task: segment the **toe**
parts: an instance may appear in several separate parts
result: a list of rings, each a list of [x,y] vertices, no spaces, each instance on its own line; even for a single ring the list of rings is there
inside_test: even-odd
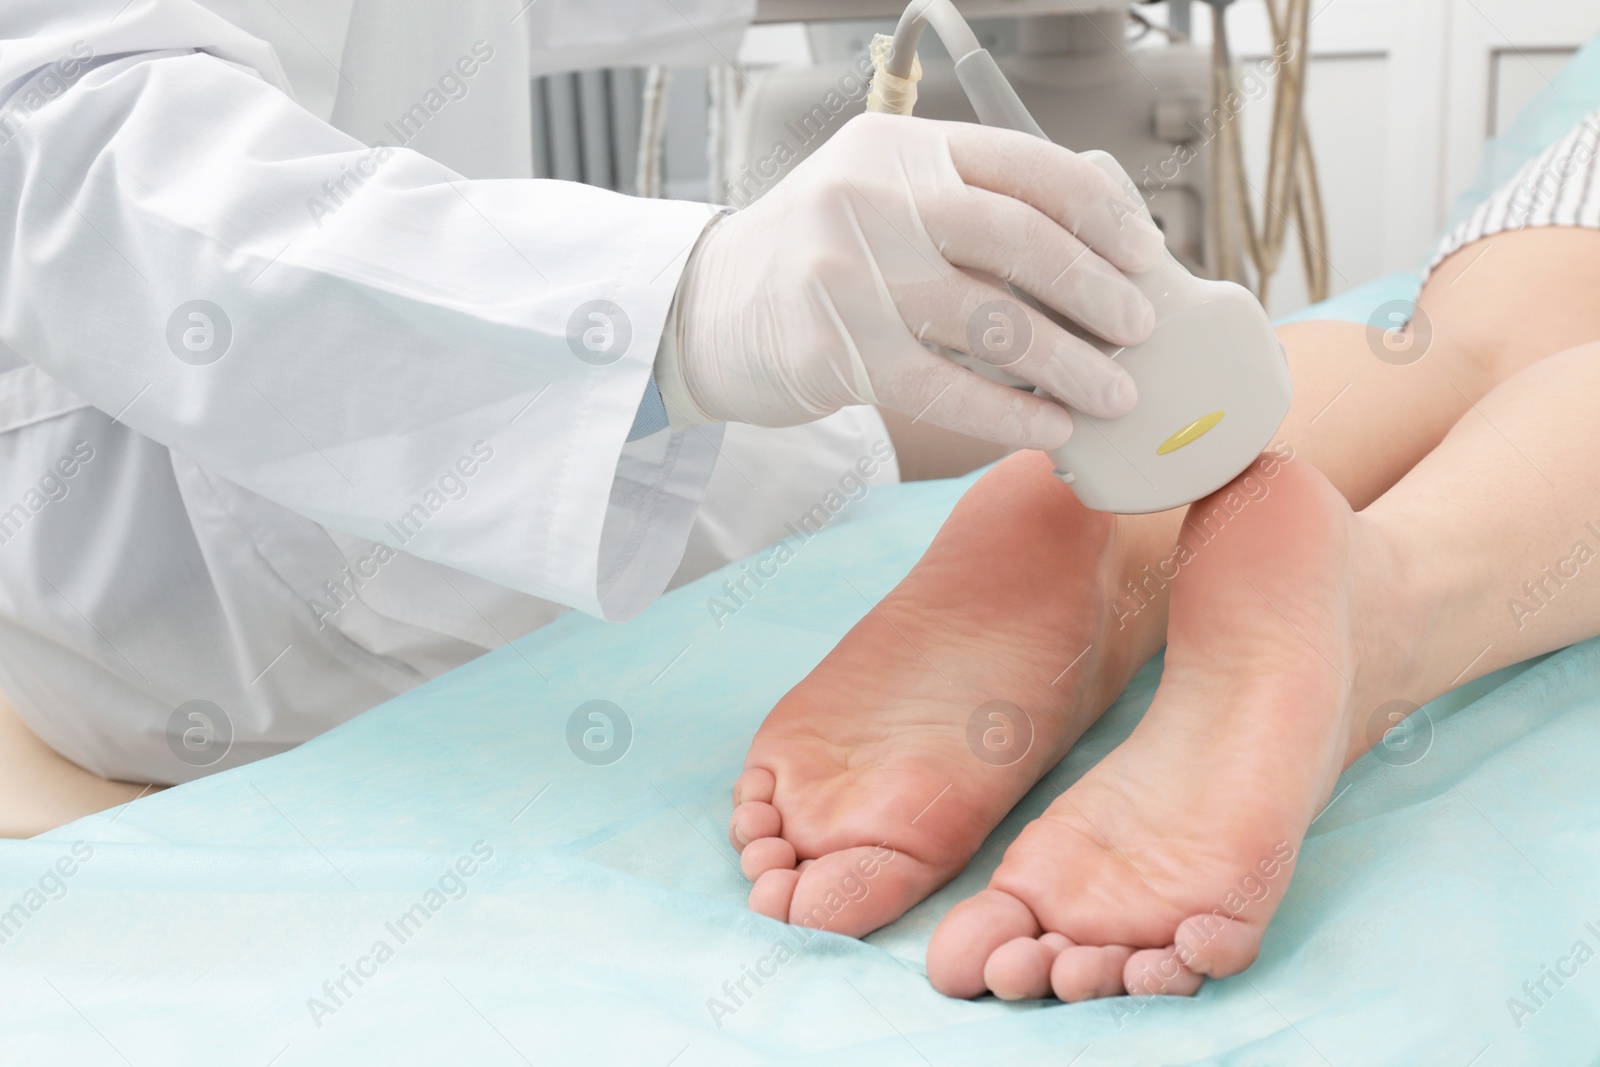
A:
[[[1243,971],[1254,962],[1259,952],[1262,932],[1258,926],[1245,921],[1209,913],[1191,917],[1180,924],[1175,937],[1175,949],[1187,968],[1195,973],[1212,977],[1227,977]]]
[[[795,889],[800,877],[799,872],[792,869],[773,869],[767,871],[757,878],[749,893],[748,904],[750,910],[779,921],[787,922]]]
[[[741,868],[746,877],[754,882],[769,870],[783,870],[795,868],[796,862],[796,853],[792,844],[780,837],[765,837],[751,841],[741,853],[740,862]]]
[[[999,998],[1005,1000],[1038,999],[1051,994],[1052,965],[1063,948],[1059,942],[1065,940],[1061,935],[1047,934],[1040,938],[1018,937],[1004,943],[995,950],[984,964],[983,979],[988,988]]]
[[[969,999],[981,995],[987,988],[984,975],[986,963],[995,950],[1007,942],[1019,937],[1036,938],[1042,930],[1029,907],[1016,897],[1001,890],[988,888],[952,908],[936,929],[928,946],[926,962],[930,981],[939,992],[949,996]]]
[[[775,795],[776,780],[772,771],[759,767],[753,767],[745,770],[736,781],[733,790],[733,803],[737,805],[750,801],[770,803]]]
[[[1075,1002],[1124,994],[1124,968],[1134,950],[1124,946],[1076,946],[1062,950],[1054,960],[1049,977],[1051,987],[1056,997],[1065,1002]]]
[[[1181,961],[1174,946],[1162,949],[1148,949],[1136,951],[1128,958],[1123,970],[1123,982],[1129,995],[1166,995],[1189,996],[1198,990],[1204,977],[1188,969]]]
[[[893,921],[943,883],[944,877],[929,865],[886,845],[848,847],[798,864],[800,878],[793,896],[789,918],[791,923],[855,937],[859,937]]]
[[[769,803],[756,801],[740,803],[735,809],[729,823],[729,841],[735,848],[741,850],[749,843],[760,838],[777,837],[781,831],[782,821],[778,810]]]

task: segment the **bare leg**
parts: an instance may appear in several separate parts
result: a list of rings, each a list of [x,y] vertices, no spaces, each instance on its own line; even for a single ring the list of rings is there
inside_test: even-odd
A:
[[[1192,509],[1181,538],[1188,551],[1173,590],[1166,669],[1150,710],[1129,739],[1069,789],[1017,838],[986,890],[949,912],[929,947],[929,974],[938,988],[954,995],[1056,996],[1072,1000],[1124,993],[1193,993],[1202,975],[1227,976],[1249,967],[1287,886],[1306,827],[1327,801],[1338,774],[1383,735],[1396,700],[1415,707],[1476,676],[1600,633],[1600,580],[1583,568],[1600,554],[1600,438],[1591,431],[1600,385],[1600,342],[1539,361],[1489,394],[1397,485],[1359,515],[1316,470],[1303,462],[1263,466]]]
[[[30,837],[91,814],[128,802],[151,788],[103,780],[59,756],[25,726],[4,698],[0,696],[0,838]]]
[[[730,835],[754,884],[750,906],[768,915],[858,935],[892,920],[955,874],[1015,802],[1058,760],[1166,639],[1169,583],[1149,571],[1171,552],[1184,512],[1120,519],[1088,512],[1051,476],[1049,461],[1039,453],[1019,453],[1002,462],[970,491],[917,567],[770,715],[757,734],[737,786]],[[1425,354],[1411,362],[1379,359],[1368,327],[1346,323],[1302,323],[1278,331],[1290,358],[1297,394],[1281,435],[1358,509],[1372,502],[1436,446],[1455,422],[1500,381],[1585,337],[1600,336],[1600,233],[1546,229],[1499,236],[1462,250],[1436,272],[1419,303],[1430,330]],[[967,732],[975,711],[996,700],[1019,707],[1034,728],[1030,749],[1014,764],[1000,766],[969,749]],[[870,872],[866,897],[841,893]],[[886,849],[897,858],[886,865],[873,862]]]

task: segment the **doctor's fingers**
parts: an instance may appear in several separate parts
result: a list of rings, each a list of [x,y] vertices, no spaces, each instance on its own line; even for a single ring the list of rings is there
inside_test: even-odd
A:
[[[946,279],[895,288],[894,298],[904,320],[917,339],[957,350],[1042,388],[1067,405],[1099,418],[1115,418],[1127,413],[1136,402],[1137,390],[1127,371],[1082,338],[1077,337],[1007,291],[952,268]]]
[[[958,187],[919,198],[918,210],[928,233],[946,260],[956,266],[975,269],[1012,283],[1100,337],[1119,345],[1137,344],[1148,338],[1155,322],[1153,305],[1128,277],[1067,230],[1027,203],[981,189]]]
[[[1164,254],[1164,239],[1159,229],[1140,214],[1140,205],[1134,203],[1117,182],[1091,162],[1060,145],[1015,131],[966,123],[946,123],[947,144],[956,170],[966,184],[1028,203],[1073,234],[1121,270],[1138,272],[1154,268]]]
[[[1049,449],[1059,447],[1070,438],[1073,425],[1070,413],[1052,400],[988,380],[906,338],[907,349],[872,372],[873,386],[877,402],[919,421],[1014,448]]]

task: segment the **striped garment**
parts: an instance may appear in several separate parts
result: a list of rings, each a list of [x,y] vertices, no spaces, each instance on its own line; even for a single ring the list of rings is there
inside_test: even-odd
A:
[[[1600,109],[1590,113],[1565,136],[1529,163],[1444,238],[1424,271],[1425,279],[1443,259],[1473,242],[1505,231],[1548,226],[1561,226],[1600,229],[1600,127]]]

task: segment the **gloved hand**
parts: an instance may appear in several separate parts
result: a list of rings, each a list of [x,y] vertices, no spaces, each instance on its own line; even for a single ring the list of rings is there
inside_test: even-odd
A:
[[[1054,448],[1071,436],[1071,417],[1061,404],[981,377],[919,344],[920,339],[980,357],[1098,418],[1124,415],[1137,400],[1133,382],[1114,361],[1004,290],[1001,278],[1100,337],[1121,345],[1144,341],[1154,326],[1154,308],[1121,271],[1150,270],[1163,254],[1163,238],[1110,178],[1063,147],[1014,131],[901,116],[866,114],[856,117],[754,205],[713,222],[692,252],[674,304],[675,325],[656,362],[656,379],[673,421],[679,425],[726,420],[778,427],[811,421],[853,404],[877,403],[962,433],[1015,447]]]

